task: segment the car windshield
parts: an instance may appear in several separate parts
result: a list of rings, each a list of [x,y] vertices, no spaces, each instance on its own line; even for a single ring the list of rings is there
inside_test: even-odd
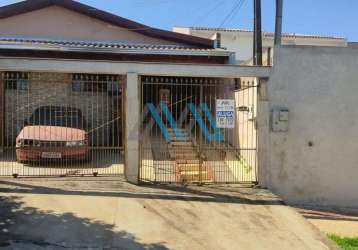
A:
[[[41,107],[36,110],[32,115],[29,120],[29,125],[36,125],[57,126],[74,128],[85,129],[85,121],[80,110],[79,109],[62,107]]]

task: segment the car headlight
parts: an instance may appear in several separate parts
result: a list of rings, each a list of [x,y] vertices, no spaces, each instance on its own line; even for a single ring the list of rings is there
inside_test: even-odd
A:
[[[85,141],[68,141],[70,142],[66,142],[66,146],[69,147],[83,146],[85,145]]]
[[[67,143],[66,141],[66,146],[69,147],[76,146],[76,141],[68,141]]]
[[[16,142],[16,147],[20,147],[24,146],[24,140],[22,139],[18,140]]]
[[[40,147],[41,145],[40,141],[36,140],[28,139],[20,139],[16,141],[16,147]]]

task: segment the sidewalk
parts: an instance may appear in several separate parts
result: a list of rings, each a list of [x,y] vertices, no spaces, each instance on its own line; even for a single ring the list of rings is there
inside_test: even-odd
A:
[[[338,211],[333,209],[307,208],[298,208],[298,211],[310,222],[317,227],[323,232],[327,234],[334,234],[343,237],[358,237],[358,211]]]
[[[275,196],[266,190],[232,186],[192,186],[184,187],[162,186],[134,186],[118,178],[92,178],[15,179],[0,179],[0,249],[124,249],[239,249],[335,249],[335,245],[291,207],[286,206]]]

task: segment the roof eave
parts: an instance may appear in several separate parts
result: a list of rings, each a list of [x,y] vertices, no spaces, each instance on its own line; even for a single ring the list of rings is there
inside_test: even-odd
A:
[[[283,33],[282,36],[284,38],[293,38],[314,39],[318,39],[335,40],[339,40],[343,41],[344,40],[348,40],[344,37],[336,36],[318,35],[314,35],[294,33]],[[200,27],[188,27],[188,29],[195,31],[203,31],[218,32],[239,33],[252,34],[254,30],[243,29],[239,29],[231,28],[233,29],[227,28],[220,28]],[[272,32],[262,32],[263,36],[264,37],[274,38],[274,33]]]
[[[91,48],[69,47],[51,47],[53,46],[42,47],[27,45],[2,44],[0,45],[0,49],[17,50],[49,51],[68,52],[89,53],[96,53],[119,54],[126,54],[149,55],[157,55],[180,56],[197,56],[220,57],[227,57],[231,56],[232,52],[226,51],[214,50],[208,51],[202,50],[204,51],[196,50],[173,50],[157,49],[159,50],[151,49],[139,49],[141,48],[129,49],[131,48],[126,49],[120,48],[122,49],[111,48],[113,49],[105,48]]]

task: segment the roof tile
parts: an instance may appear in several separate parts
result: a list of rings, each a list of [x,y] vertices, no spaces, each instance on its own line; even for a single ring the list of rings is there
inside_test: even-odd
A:
[[[62,40],[38,38],[18,37],[0,37],[0,48],[34,49],[45,50],[86,50],[90,52],[94,50],[100,50],[104,52],[113,53],[142,51],[152,52],[183,53],[203,54],[219,56],[228,56],[230,52],[222,49],[197,48],[192,46],[178,45],[145,44],[141,43],[118,41],[94,41],[72,40]]]

